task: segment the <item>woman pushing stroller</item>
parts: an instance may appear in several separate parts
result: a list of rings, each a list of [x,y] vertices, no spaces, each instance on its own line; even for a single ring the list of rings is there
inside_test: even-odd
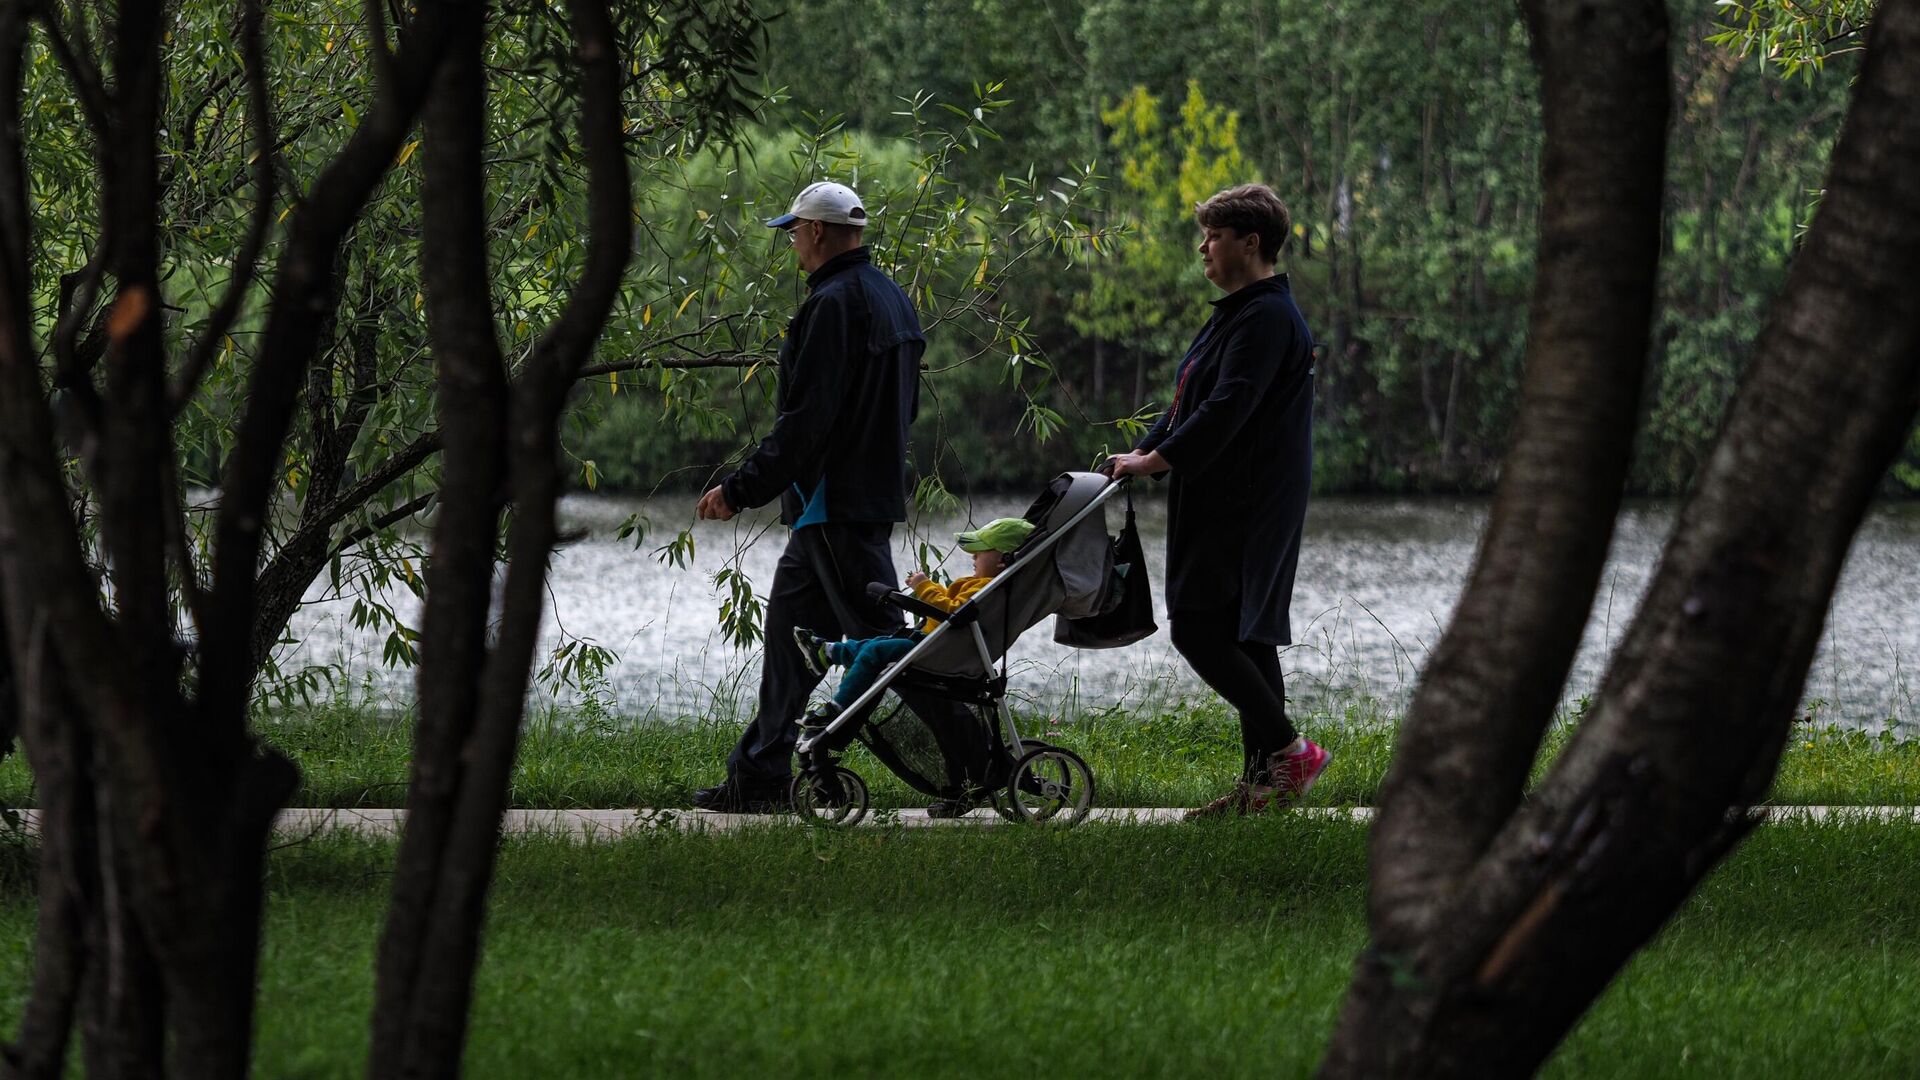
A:
[[[1166,592],[1172,642],[1198,675],[1240,713],[1245,768],[1231,791],[1194,812],[1194,816],[1256,812],[1297,802],[1313,786],[1331,757],[1295,730],[1287,715],[1278,647],[1292,643],[1289,611],[1311,479],[1312,337],[1276,259],[1290,232],[1290,213],[1270,187],[1251,183],[1222,191],[1196,207],[1204,274],[1222,293],[1179,367],[1171,404],[1132,452],[1112,457],[1102,470],[1115,477],[1169,474]]]

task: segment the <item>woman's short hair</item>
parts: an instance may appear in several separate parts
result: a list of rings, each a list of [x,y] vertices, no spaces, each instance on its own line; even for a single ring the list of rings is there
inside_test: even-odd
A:
[[[1277,258],[1290,233],[1291,227],[1290,213],[1284,203],[1270,187],[1258,183],[1235,186],[1221,191],[1195,206],[1196,221],[1202,228],[1231,228],[1241,235],[1254,234],[1259,235],[1261,259],[1271,262]]]

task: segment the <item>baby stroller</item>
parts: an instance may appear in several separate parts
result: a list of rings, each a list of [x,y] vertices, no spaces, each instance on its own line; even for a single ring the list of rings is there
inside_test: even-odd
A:
[[[945,613],[887,582],[868,584],[867,594],[914,617],[935,619],[936,627],[829,723],[804,729],[796,747],[800,765],[790,789],[794,808],[806,820],[849,825],[863,818],[870,805],[867,786],[838,756],[856,740],[916,790],[942,800],[991,804],[1004,818],[1072,825],[1084,819],[1094,804],[1095,780],[1088,763],[1069,749],[1020,735],[1006,700],[1006,652],[1018,636],[1051,614],[1074,620],[1113,610],[1126,586],[1127,569],[1143,584],[1145,568],[1116,568],[1103,508],[1126,484],[1095,473],[1069,472],[1056,477],[1023,516],[1037,526],[994,579],[955,612]]]

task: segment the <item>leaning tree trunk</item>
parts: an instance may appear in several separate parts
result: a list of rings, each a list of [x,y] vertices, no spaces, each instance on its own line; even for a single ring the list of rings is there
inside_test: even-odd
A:
[[[1531,801],[1508,816],[1481,849],[1424,878],[1425,898],[1390,871],[1371,913],[1374,943],[1360,961],[1323,1076],[1522,1076],[1537,1068],[1614,976],[1757,821],[1753,809],[1773,778],[1846,552],[1882,475],[1907,436],[1920,401],[1920,312],[1908,300],[1920,268],[1920,52],[1920,0],[1889,0],[1880,8],[1845,128],[1834,152],[1824,200],[1653,581],[1585,722]],[[1428,842],[1448,846],[1476,777],[1429,769],[1412,760],[1397,764],[1387,800],[1419,787],[1436,813],[1417,820],[1386,803],[1373,840],[1376,868]],[[1492,726],[1456,730],[1461,739],[1501,738]]]
[[[559,427],[568,392],[606,323],[631,248],[630,184],[623,145],[617,39],[604,0],[568,0],[581,74],[580,134],[589,172],[589,236],[584,270],[566,306],[510,386],[495,334],[487,277],[483,174],[485,71],[478,29],[456,43],[430,105],[425,181],[427,293],[430,327],[440,368],[440,429],[444,437],[441,507],[434,531],[419,680],[420,709],[406,824],[379,961],[370,1077],[449,1077],[459,1075],[485,909],[544,602],[548,561],[557,537],[556,502],[561,489]],[[513,505],[497,640],[487,644],[495,536],[503,489]]]
[[[1543,1],[1528,4],[1544,97],[1543,191],[1538,264],[1520,412],[1477,562],[1447,632],[1430,659],[1400,735],[1398,752],[1383,788],[1372,850],[1370,906],[1378,947],[1389,950],[1426,932],[1435,913],[1430,900],[1452,886],[1515,807],[1575,653],[1600,579],[1627,471],[1654,301],[1668,98],[1665,6],[1658,0],[1561,6]]]

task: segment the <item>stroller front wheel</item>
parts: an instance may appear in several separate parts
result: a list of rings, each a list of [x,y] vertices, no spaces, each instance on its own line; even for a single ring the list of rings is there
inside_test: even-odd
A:
[[[1031,747],[1014,762],[1004,794],[1004,813],[1016,820],[1049,823],[1071,826],[1085,819],[1094,804],[1095,784],[1090,766],[1074,752],[1051,744]]]
[[[795,812],[811,825],[851,826],[863,819],[870,807],[869,789],[859,775],[844,766],[834,765],[822,770],[797,773],[790,787],[790,798]]]

